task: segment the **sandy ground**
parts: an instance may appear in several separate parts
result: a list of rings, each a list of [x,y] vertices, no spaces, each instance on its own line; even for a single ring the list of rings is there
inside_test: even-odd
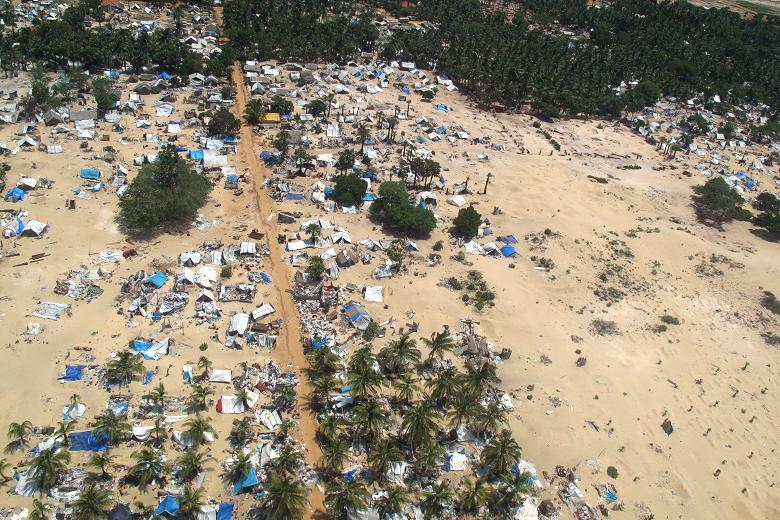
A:
[[[626,128],[595,121],[564,121],[544,126],[570,155],[554,153],[527,116],[486,114],[471,107],[461,94],[441,92],[435,100],[452,108],[447,114],[415,98],[411,113],[468,129],[472,137],[489,136],[507,148],[502,153],[478,144],[426,143],[442,166],[449,186],[468,177],[474,190],[481,192],[488,172],[494,174],[486,193],[466,196],[489,221],[496,235],[515,234],[521,256],[511,259],[466,256],[467,265],[451,259],[460,249],[446,232],[457,210],[439,197],[439,226],[430,239],[418,242],[422,253],[408,260],[408,273],[379,283],[368,278],[377,261],[342,271],[341,283],[385,285],[385,303],[365,303],[378,322],[395,317],[401,326],[418,321],[422,337],[447,324],[456,327],[460,318],[475,318],[497,348],[512,348],[513,356],[498,369],[505,389],[513,391],[515,410],[510,423],[527,459],[552,476],[556,465],[576,466],[584,493],[595,504],[594,483],[608,480],[604,470],[612,464],[621,474],[614,483],[627,511],[615,517],[640,518],[652,511],[656,518],[778,518],[778,440],[778,351],[760,338],[761,331],[780,332],[776,318],[758,304],[763,289],[780,293],[777,243],[766,242],[743,223],[731,224],[722,232],[697,224],[690,203],[690,188],[704,179],[683,177],[680,170],[656,170],[663,158]],[[116,196],[109,190],[88,201],[78,200],[75,212],[64,209],[64,202],[81,184],[77,174],[82,167],[108,168],[73,141],[61,140],[66,152],[56,155],[24,151],[8,158],[10,185],[24,173],[56,181],[52,189],[36,191],[22,203],[32,217],[49,223],[52,229],[41,239],[3,240],[3,248],[20,254],[0,260],[0,342],[4,372],[0,382],[0,432],[12,421],[30,420],[37,425],[54,425],[70,395],[77,392],[89,408],[78,424],[80,431],[106,407],[107,393],[85,382],[59,384],[56,378],[65,363],[84,354],[73,347],[87,347],[98,364],[138,335],[175,338],[178,347],[159,363],[159,377],[171,395],[187,394],[180,376],[181,365],[198,360],[202,341],[217,369],[270,358],[296,369],[303,364],[294,309],[286,292],[292,272],[275,240],[262,268],[273,275],[273,285],[260,287],[255,303],[272,302],[287,323],[274,353],[226,350],[213,334],[223,336],[230,313],[255,307],[236,303],[222,304],[223,316],[215,329],[193,325],[191,301],[182,318],[168,320],[165,328],[142,319],[131,329],[115,307],[120,277],[158,265],[174,265],[176,256],[208,240],[240,241],[255,227],[274,238],[278,226],[266,217],[279,209],[302,211],[304,217],[327,217],[351,232],[354,241],[384,236],[361,214],[325,214],[309,203],[272,203],[265,193],[253,193],[250,184],[239,197],[217,185],[201,214],[218,222],[208,230],[161,236],[132,244],[142,254],[115,265],[112,280],[100,283],[106,292],[88,304],[53,295],[54,282],[70,269],[95,265],[96,252],[130,246],[115,224]],[[479,312],[461,302],[460,294],[439,284],[449,276],[464,278],[469,270],[478,270],[497,294],[496,307]],[[219,478],[218,461],[224,458],[232,416],[221,416],[209,408],[219,433],[205,486],[209,496],[227,501],[229,492]],[[244,128],[238,153],[230,162],[258,182],[266,174],[256,156],[267,143]],[[43,334],[27,339],[22,334],[40,300],[73,303],[72,316],[46,323]],[[122,145],[107,123],[100,123],[98,134],[110,134],[110,142],[89,142],[96,153],[110,143],[126,165],[147,145],[138,142]],[[621,334],[600,337],[591,331],[592,319],[615,320]],[[610,306],[593,293],[596,289],[618,286],[626,295]],[[374,107],[391,113],[396,100],[390,89],[369,99]],[[423,260],[437,240],[444,241],[443,263],[431,267]],[[312,450],[313,422],[305,416],[298,435]],[[664,333],[653,332],[664,313],[682,320]],[[574,154],[640,153],[645,158],[625,160]],[[535,269],[531,256],[550,258],[556,265],[550,272]],[[16,124],[0,127],[0,139],[12,146]],[[522,237],[551,230],[541,249]],[[157,502],[152,491],[143,496],[130,487],[123,498]],[[126,117],[124,137],[141,137],[132,118]],[[29,504],[31,499],[4,494],[0,504]],[[128,464],[133,445],[117,450],[118,464]],[[37,253],[48,253],[42,261],[15,267]],[[369,109],[367,104],[341,96],[343,104]],[[139,381],[129,388],[133,395],[149,391]],[[330,168],[300,181],[306,188]],[[660,427],[667,417],[675,427],[669,436]],[[173,120],[189,107],[179,98]],[[236,496],[241,512],[254,500]],[[179,143],[191,144],[192,129],[186,129]],[[590,181],[587,174],[610,179],[606,185]],[[490,161],[477,161],[479,151],[491,154]],[[86,462],[87,455],[75,452],[73,462]],[[42,142],[54,142],[47,129],[42,130]],[[630,163],[643,167],[637,170],[617,169]],[[234,272],[232,281],[245,281],[244,273]],[[608,267],[620,274],[599,278]],[[579,357],[588,358],[585,367],[574,364]],[[145,96],[149,115],[154,96]],[[314,494],[311,503],[318,507],[322,496]],[[399,130],[412,133],[409,120]],[[22,454],[7,455],[15,465]],[[237,111],[245,100],[240,89]],[[169,441],[169,457],[177,456]]]

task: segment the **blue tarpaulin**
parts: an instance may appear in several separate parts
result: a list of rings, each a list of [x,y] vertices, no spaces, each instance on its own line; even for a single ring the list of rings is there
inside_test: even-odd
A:
[[[191,150],[189,153],[189,158],[192,160],[203,160],[204,156],[204,151],[202,150]]]
[[[411,94],[411,90],[406,87],[402,87],[401,89],[402,93],[407,95]]]
[[[440,125],[436,130],[436,132],[442,135],[448,135],[448,128],[444,125]]]
[[[442,104],[438,104],[437,106],[436,104],[436,109],[440,111],[446,112],[448,111],[448,107],[446,105]]]
[[[373,201],[377,199],[376,195],[372,193],[365,193],[362,198],[363,201]]]
[[[168,279],[167,275],[161,272],[158,272],[151,276],[150,276],[144,280],[144,283],[152,285],[158,288],[162,287]]]
[[[189,148],[181,146],[177,146],[175,150],[177,151],[175,152],[187,152]]]
[[[322,348],[327,345],[328,340],[328,336],[322,336],[321,338],[313,337],[311,339],[311,348],[315,350]]]
[[[267,150],[263,150],[260,155],[261,160],[267,162],[272,159],[272,154]]]
[[[129,405],[128,403],[113,401],[109,401],[108,405],[108,409],[115,415],[123,415],[127,413],[129,409]]]
[[[78,381],[82,380],[84,369],[87,367],[84,365],[66,365],[65,375],[59,379],[66,381]]]
[[[325,186],[323,192],[327,198],[328,197],[331,196],[334,192],[334,188],[330,186]]]
[[[25,191],[18,187],[15,187],[9,191],[6,195],[6,198],[14,198],[14,197],[20,200],[24,200],[25,195]]]
[[[85,168],[80,170],[80,177],[84,179],[95,180],[100,179],[100,173],[98,169],[92,168]]]
[[[238,187],[239,179],[238,175],[229,175],[227,176],[226,177],[225,184],[225,188],[228,189],[235,189]]]
[[[518,241],[514,235],[505,235],[507,236],[503,236],[499,237],[499,241],[500,240],[506,244],[516,244]]]
[[[76,432],[69,434],[70,447],[70,451],[91,451],[95,452],[100,451],[106,451],[108,448],[108,435],[105,433],[101,433],[94,431],[89,431],[85,432]]]
[[[90,187],[84,188],[86,191],[95,192],[101,191],[104,187],[103,183],[101,182],[100,182],[95,185]]]
[[[166,514],[174,515],[178,511],[180,507],[179,502],[177,497],[170,495],[165,497],[155,510],[155,515],[159,515]]]
[[[504,257],[508,257],[513,256],[518,253],[517,252],[514,246],[507,244],[508,245],[504,245],[501,249],[501,253],[502,253]]]
[[[264,272],[260,272],[259,274],[262,280],[262,283],[265,284],[271,283],[271,276]]]
[[[220,503],[218,511],[217,510],[216,520],[231,520],[232,516],[233,508],[234,507],[233,503]]]
[[[358,470],[356,467],[355,469],[351,469],[343,472],[342,475],[345,481],[350,482],[354,481],[355,477],[357,476]]]
[[[286,200],[290,200],[295,201],[304,200],[304,195],[301,193],[288,192],[286,196]]]
[[[234,144],[238,143],[238,138],[236,137],[223,137],[223,143]]]
[[[255,468],[251,468],[248,473],[244,473],[240,479],[236,483],[233,488],[232,493],[233,496],[237,495],[245,488],[254,486],[258,484],[259,482],[257,477]]]
[[[427,142],[427,140],[425,137],[419,136],[415,138],[415,142],[422,144],[423,143]]]
[[[153,370],[149,370],[145,372],[145,375],[143,384],[146,385],[150,384],[152,381],[154,376],[154,372]]]
[[[160,79],[170,80],[171,79],[171,75],[164,71],[160,73],[158,77]]]

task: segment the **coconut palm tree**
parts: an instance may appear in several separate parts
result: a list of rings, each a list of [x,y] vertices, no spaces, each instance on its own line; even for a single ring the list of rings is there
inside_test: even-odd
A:
[[[361,124],[357,131],[357,136],[361,144],[360,153],[361,157],[364,153],[365,141],[371,137],[371,133],[369,129],[365,125]]]
[[[154,439],[153,444],[158,448],[162,446],[163,442],[167,436],[168,431],[167,430],[164,422],[161,417],[157,417],[152,428],[149,433]]]
[[[303,463],[303,454],[293,447],[288,445],[283,448],[276,459],[273,462],[276,469],[281,472],[292,476],[296,474]]]
[[[382,380],[381,376],[369,368],[361,367],[359,369],[348,374],[348,384],[352,387],[351,391],[353,396],[357,399],[366,398],[364,397],[376,395]]]
[[[468,515],[474,515],[479,513],[481,509],[487,505],[491,497],[491,489],[483,478],[479,478],[475,480],[467,479],[463,480],[464,491],[460,493],[459,504],[461,511]]]
[[[355,407],[353,415],[353,422],[366,438],[370,442],[376,439],[386,427],[388,419],[387,414],[379,405],[375,400],[369,400],[360,403]]]
[[[396,441],[388,437],[382,437],[376,441],[370,450],[370,456],[369,460],[371,464],[371,468],[375,479],[382,480],[384,479],[388,470],[394,462],[404,461],[404,454],[398,446]]]
[[[289,407],[293,407],[297,401],[297,393],[294,387],[289,385],[277,385],[274,391],[273,400],[275,407],[285,409]]]
[[[409,499],[408,493],[398,486],[391,486],[385,489],[386,493],[384,497],[380,499],[378,506],[378,511],[380,518],[384,518],[388,516],[395,515],[402,516],[404,507],[405,507]]]
[[[465,384],[465,388],[474,396],[481,398],[491,385],[499,384],[500,380],[496,374],[496,366],[488,362],[483,362],[477,366],[467,365],[467,372],[464,377]]]
[[[135,460],[135,464],[129,469],[129,475],[137,484],[141,491],[145,491],[149,484],[162,480],[168,472],[168,466],[163,460],[161,451],[151,448],[143,448],[140,450],[132,453],[131,457]]]
[[[197,474],[201,472],[206,461],[209,458],[207,454],[202,453],[196,450],[186,450],[177,460],[176,462],[179,467],[177,475],[180,480],[186,481],[190,481],[197,476]]]
[[[316,401],[321,402],[327,399],[330,394],[337,388],[337,381],[333,375],[328,374],[315,378],[311,384],[311,397]]]
[[[75,518],[87,520],[101,520],[105,519],[112,504],[109,491],[98,488],[93,484],[89,484],[80,492],[79,496],[73,504],[72,509]]]
[[[51,511],[51,507],[47,504],[38,499],[33,500],[32,508],[29,513],[28,520],[48,520],[50,516]]]
[[[432,439],[426,439],[419,447],[416,454],[415,466],[415,470],[418,474],[428,476],[435,476],[441,471],[440,468],[445,456],[445,452],[438,442]]]
[[[437,430],[437,425],[436,421],[440,418],[440,414],[432,408],[430,404],[426,401],[421,401],[405,412],[403,419],[402,418],[401,432],[410,444],[413,453],[416,453],[416,449],[427,439],[431,437]]]
[[[207,380],[211,371],[213,367],[213,363],[205,356],[200,356],[200,357],[197,363],[197,368],[202,371],[201,378],[203,380]]]
[[[427,518],[433,518],[440,517],[447,507],[453,500],[453,494],[449,489],[445,482],[440,482],[427,491],[423,491],[422,495],[423,499],[421,505],[425,512]]]
[[[26,445],[29,436],[32,431],[32,424],[28,419],[20,423],[14,422],[10,423],[8,430],[8,438],[12,441],[8,444],[11,449],[20,448]]]
[[[216,432],[211,423],[212,419],[209,417],[203,417],[198,413],[195,417],[188,420],[184,425],[183,434],[193,443],[193,447],[196,449],[205,442],[207,434],[211,434],[216,438]]]
[[[234,419],[232,424],[233,424],[230,435],[230,440],[232,445],[241,447],[251,440],[253,432],[251,425],[251,420],[247,417],[240,419]]]
[[[282,440],[289,436],[289,433],[297,426],[296,422],[291,419],[284,419],[278,424],[276,432],[276,437]]]
[[[179,505],[179,509],[177,513],[177,518],[181,516],[184,519],[194,519],[198,517],[202,507],[205,503],[203,490],[195,489],[191,486],[187,486],[185,486],[178,498]]]
[[[101,477],[104,478],[108,476],[107,467],[113,462],[116,457],[110,454],[110,451],[106,450],[101,452],[96,452],[91,455],[88,465],[101,471]]]
[[[361,481],[356,479],[349,482],[342,480],[336,480],[335,483],[326,488],[326,493],[325,500],[329,510],[334,515],[336,519],[344,519],[348,518],[350,514],[365,510],[367,506],[369,496],[369,492],[365,484]]]
[[[409,333],[402,335],[399,339],[392,342],[381,350],[379,356],[380,363],[385,371],[396,375],[408,369],[409,365],[419,363],[421,356],[421,352],[416,346],[416,341],[410,338]]]
[[[152,401],[153,405],[158,409],[160,414],[164,414],[164,403],[167,393],[164,386],[162,382],[151,390],[152,391],[144,397]]]
[[[451,352],[455,347],[455,343],[451,336],[447,333],[435,332],[437,333],[432,334],[430,339],[426,338],[422,338],[423,344],[430,350],[428,360],[430,363],[435,357],[442,358],[445,352]]]
[[[343,422],[341,418],[334,416],[325,416],[320,421],[317,433],[321,440],[329,440],[335,438],[339,430],[343,426]]]
[[[414,399],[420,388],[416,378],[409,374],[403,374],[392,382],[396,390],[396,398],[399,403],[407,404]]]
[[[521,456],[521,450],[517,443],[513,438],[510,430],[506,429],[497,435],[492,437],[488,442],[482,453],[482,464],[490,468],[494,475],[501,477],[508,475],[513,465],[517,463]]]
[[[45,449],[40,451],[32,461],[28,470],[27,474],[38,487],[42,494],[47,493],[58,481],[62,473],[66,470],[70,460],[70,453],[66,451],[55,452],[50,449]]]
[[[123,416],[115,413],[110,409],[105,411],[102,415],[98,416],[95,421],[95,432],[107,436],[109,444],[113,445],[123,439],[131,429],[130,425]]]
[[[349,455],[349,443],[341,437],[336,437],[330,442],[322,447],[323,460],[330,468],[334,470],[334,473],[339,472],[342,468]]]
[[[457,369],[453,367],[449,367],[437,372],[435,377],[426,383],[426,388],[430,393],[432,399],[439,403],[447,404],[453,398],[463,394],[460,385],[460,375]]]
[[[192,406],[200,410],[205,410],[207,407],[207,401],[210,396],[214,395],[215,391],[208,387],[198,384],[194,384],[191,388],[189,399]]]
[[[356,371],[362,368],[368,369],[371,368],[376,360],[376,356],[372,351],[370,345],[365,345],[358,349],[350,356],[348,365],[351,371]]]
[[[307,355],[307,359],[314,375],[317,376],[329,374],[335,374],[338,369],[340,364],[340,357],[329,348],[328,346],[315,350],[314,350]]]
[[[141,375],[144,371],[141,355],[128,351],[120,351],[115,358],[108,363],[106,373],[106,378],[110,381],[120,384],[129,385],[132,380]]]
[[[55,435],[62,438],[62,444],[67,447],[70,443],[69,434],[75,430],[75,421],[60,421],[57,426],[55,430]]]
[[[261,508],[264,519],[271,520],[296,520],[301,519],[308,505],[308,489],[299,481],[288,475],[273,475],[264,485],[265,494],[261,500]]]
[[[499,430],[502,425],[506,424],[506,411],[500,407],[495,403],[490,403],[487,407],[479,406],[475,407],[474,424],[479,432],[484,436],[490,434]]]
[[[494,499],[494,502],[500,510],[508,511],[520,503],[525,496],[533,495],[535,491],[532,484],[529,483],[530,473],[525,472],[517,475],[511,473],[504,476],[497,487]]]
[[[476,415],[481,406],[477,406],[472,396],[465,392],[456,395],[455,396],[451,403],[450,409],[447,414],[450,421],[451,426],[458,428],[465,423],[469,423]]]
[[[226,475],[231,482],[231,483],[235,483],[244,475],[249,474],[251,470],[254,466],[250,455],[246,454],[242,451],[234,451],[234,460],[230,465]]]
[[[73,405],[81,404],[81,398],[78,394],[74,393],[75,394],[72,394],[69,400],[70,404]]]

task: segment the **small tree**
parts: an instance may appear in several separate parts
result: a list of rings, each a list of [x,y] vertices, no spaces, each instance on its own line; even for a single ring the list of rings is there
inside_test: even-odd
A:
[[[754,224],[765,229],[771,233],[780,233],[780,199],[772,193],[764,192],[757,197],[757,208],[763,212],[752,220]]]
[[[109,90],[111,83],[109,79],[104,77],[97,77],[92,82],[92,91],[97,105],[98,113],[103,114],[111,109],[115,100],[113,96],[109,92]]]
[[[355,151],[351,149],[345,149],[340,153],[337,164],[337,169],[342,172],[342,174],[353,167],[356,159],[357,155]]]
[[[244,113],[245,120],[250,124],[256,125],[263,121],[266,115],[266,108],[260,100],[254,99],[247,103]]]
[[[208,124],[208,132],[210,136],[225,136],[234,137],[240,129],[241,124],[239,119],[234,116],[229,110],[217,110],[212,115]]]
[[[337,176],[333,193],[333,199],[340,204],[344,206],[354,206],[360,203],[367,190],[368,185],[366,181],[353,174]]]
[[[286,155],[290,145],[289,140],[290,134],[286,130],[282,130],[276,134],[272,144],[276,149],[282,153],[282,157]]]
[[[275,95],[272,99],[270,105],[270,112],[274,113],[285,114],[289,114],[293,112],[294,106],[292,102],[283,98],[279,95]]]
[[[325,271],[325,267],[324,262],[320,256],[314,256],[309,259],[309,263],[307,268],[307,272],[312,275],[315,279],[319,280],[322,276]]]
[[[311,114],[316,117],[321,115],[326,112],[327,108],[327,103],[323,100],[318,98],[311,101],[306,105],[306,110]]]
[[[468,206],[468,207],[460,209],[457,216],[454,220],[453,223],[458,233],[465,237],[466,239],[470,239],[477,235],[482,218],[480,214],[475,210],[473,206]]]
[[[705,184],[694,187],[694,204],[698,215],[701,220],[719,226],[723,223],[733,220],[741,207],[743,201],[741,196],[729,186],[722,177],[716,177],[707,181]]]

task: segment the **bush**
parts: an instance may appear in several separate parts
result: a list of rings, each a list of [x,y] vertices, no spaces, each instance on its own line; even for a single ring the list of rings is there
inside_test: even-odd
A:
[[[664,315],[660,317],[660,320],[664,323],[668,325],[680,325],[680,322],[681,323],[679,319],[673,316],[669,315]]]
[[[327,108],[327,104],[324,100],[320,99],[315,99],[306,104],[306,110],[311,114],[316,117],[326,112]]]
[[[439,240],[432,246],[432,248],[434,252],[438,252],[442,251],[443,247],[443,241]]]
[[[230,278],[232,275],[232,270],[231,266],[227,265],[226,265],[221,268],[220,275],[220,277],[224,279]]]
[[[447,282],[450,287],[451,288],[455,290],[462,290],[463,288],[463,284],[458,279],[454,277],[450,277],[447,281]]]
[[[757,208],[763,212],[754,218],[753,222],[756,226],[761,227],[774,234],[780,234],[780,200],[774,194],[767,192],[763,192],[757,198]]]
[[[780,314],[780,302],[777,298],[771,291],[765,291],[761,301],[762,306],[769,310],[774,314]]]
[[[371,321],[364,331],[363,336],[364,341],[369,342],[378,337],[380,331],[379,327],[377,323],[373,321]]]
[[[492,291],[486,290],[482,290],[476,292],[473,299],[474,304],[477,309],[480,310],[487,306],[492,307],[494,306],[495,295]]]
[[[195,172],[184,160],[180,159],[172,147],[166,147],[161,150],[156,162],[143,166],[119,201],[120,219],[129,229],[148,230],[164,223],[179,223],[193,218],[198,210],[204,203],[211,188],[211,183],[207,178]]]
[[[333,193],[333,199],[340,204],[344,206],[355,206],[359,204],[366,192],[368,185],[366,181],[353,174],[337,176]]]
[[[427,91],[423,91],[421,95],[423,99],[430,100],[434,99],[435,93],[435,92],[431,90],[425,90]]]
[[[619,475],[618,469],[613,466],[609,466],[606,471],[608,476],[613,479],[617,479]]]
[[[468,206],[468,207],[460,209],[457,216],[454,220],[453,223],[458,233],[462,235],[465,239],[470,239],[477,235],[479,227],[481,223],[482,217],[472,206]]]
[[[234,137],[240,129],[241,124],[238,118],[236,118],[229,110],[217,110],[212,115],[208,124],[208,132],[210,136],[225,136]]]
[[[734,219],[742,203],[742,197],[728,185],[722,177],[716,177],[709,180],[703,185],[694,187],[694,204],[698,215],[701,220],[719,225]]]
[[[774,346],[776,346],[780,345],[780,335],[775,334],[770,332],[766,332],[761,334],[767,344]]]
[[[307,272],[317,279],[320,279],[325,270],[324,262],[320,256],[314,256],[309,259],[309,263],[307,268]]]
[[[614,321],[610,321],[598,319],[591,321],[591,326],[594,332],[599,335],[615,335],[619,333],[619,330],[616,323]]]
[[[379,192],[379,197],[371,206],[371,213],[380,218],[384,224],[390,227],[409,234],[420,236],[429,234],[436,226],[436,220],[432,212],[426,208],[410,205],[409,196],[402,182],[386,182],[381,185]]]
[[[200,344],[199,349],[201,351],[206,351],[208,348],[208,346],[205,342]]]

